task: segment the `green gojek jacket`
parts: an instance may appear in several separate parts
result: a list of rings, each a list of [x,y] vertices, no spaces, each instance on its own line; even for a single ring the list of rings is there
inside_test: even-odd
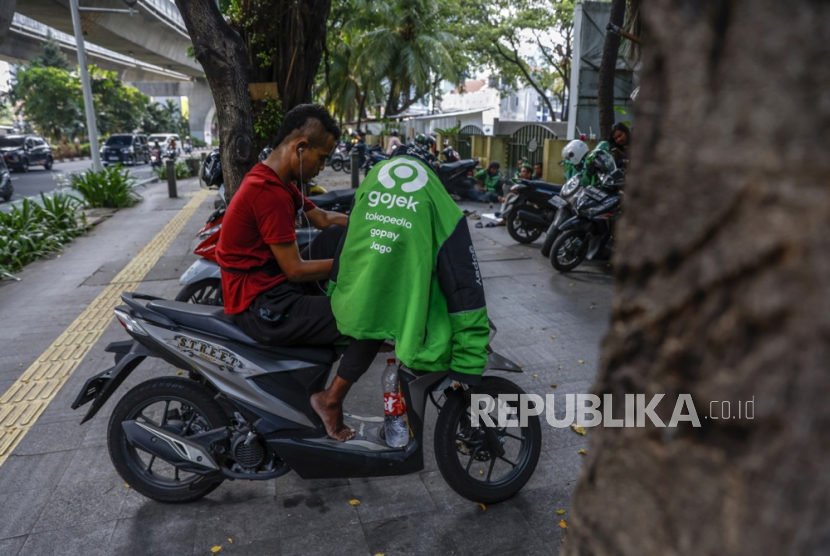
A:
[[[357,339],[395,339],[395,354],[401,362],[412,369],[428,371],[449,371],[455,379],[476,384],[486,364],[489,329],[482,279],[466,219],[431,169],[410,148],[400,147],[393,158],[376,165],[357,190],[345,237],[338,254],[329,287],[333,312],[340,332]]]

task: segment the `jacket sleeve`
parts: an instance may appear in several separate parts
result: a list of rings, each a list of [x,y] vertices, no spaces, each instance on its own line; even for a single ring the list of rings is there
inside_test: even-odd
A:
[[[461,218],[450,236],[440,248],[437,259],[437,270],[440,287],[447,301],[452,331],[452,349],[451,372],[459,380],[474,384],[479,381],[487,360],[487,348],[490,330],[486,307],[482,278],[465,217]]]

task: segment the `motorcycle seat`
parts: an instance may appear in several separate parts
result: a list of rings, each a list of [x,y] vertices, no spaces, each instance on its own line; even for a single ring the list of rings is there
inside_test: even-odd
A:
[[[349,202],[353,199],[355,191],[351,189],[345,189],[343,190],[335,190],[323,194],[310,196],[309,199],[310,200],[317,205],[329,205],[337,203]]]
[[[561,191],[562,185],[550,183],[539,180],[521,180],[521,182],[535,189],[544,190],[549,190],[553,192],[558,193]]]
[[[179,325],[220,337],[225,338],[283,356],[304,361],[326,364],[333,364],[343,352],[332,346],[274,346],[261,344],[243,332],[233,321],[231,316],[227,315],[222,307],[165,300],[153,300],[147,303],[146,307],[167,317]]]

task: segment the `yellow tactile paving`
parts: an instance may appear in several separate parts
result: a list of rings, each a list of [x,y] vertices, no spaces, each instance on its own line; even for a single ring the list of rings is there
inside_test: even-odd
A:
[[[113,316],[112,310],[121,303],[120,295],[122,291],[134,291],[181,231],[204,199],[209,195],[209,191],[199,191],[135,257],[43,353],[37,359],[0,398],[0,465],[2,465],[99,338]]]

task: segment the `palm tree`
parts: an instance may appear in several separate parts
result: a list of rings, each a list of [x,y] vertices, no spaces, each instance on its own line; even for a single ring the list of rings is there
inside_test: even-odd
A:
[[[449,26],[441,13],[441,2],[425,0],[393,0],[383,3],[359,0],[357,4],[357,15],[348,26],[354,30],[367,30],[360,34],[353,53],[356,67],[366,71],[372,76],[369,83],[382,83],[385,91],[385,117],[398,114],[428,94],[436,84],[445,79],[456,80],[458,72],[451,53],[459,47],[457,39],[444,29]]]

